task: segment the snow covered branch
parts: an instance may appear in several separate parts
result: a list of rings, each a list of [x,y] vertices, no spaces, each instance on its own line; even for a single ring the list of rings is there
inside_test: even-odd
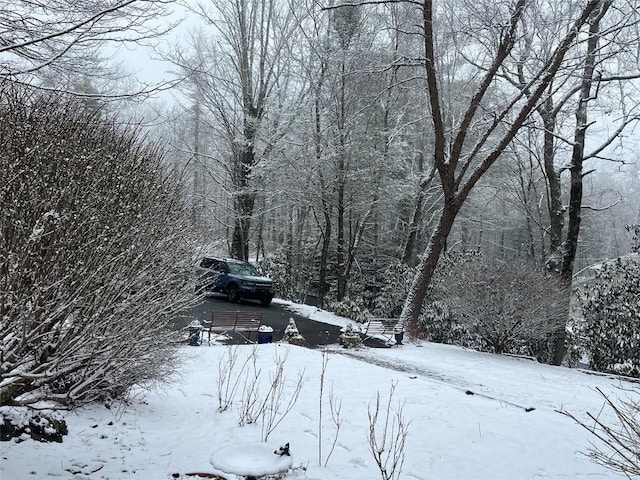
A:
[[[6,100],[0,108],[0,169],[8,180],[0,185],[0,229],[3,233],[0,248],[0,311],[1,335],[0,398],[1,404],[32,405],[45,400],[68,406],[125,393],[130,385],[164,381],[175,367],[173,334],[167,322],[193,299],[190,283],[193,250],[191,228],[186,223],[180,182],[169,173],[161,148],[143,143],[135,128],[120,128],[115,121],[103,119],[101,112],[73,100],[35,95],[7,87],[1,93]]]

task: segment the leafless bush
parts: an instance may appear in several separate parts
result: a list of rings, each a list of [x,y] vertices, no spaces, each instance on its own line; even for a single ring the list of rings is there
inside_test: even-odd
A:
[[[525,262],[500,260],[476,257],[454,268],[442,282],[438,295],[458,316],[458,321],[465,325],[470,332],[479,336],[488,349],[496,353],[521,353],[534,354],[543,360],[543,352],[536,351],[558,328],[562,328],[566,320],[566,307],[568,303],[568,293],[557,278],[546,275],[540,268]]]
[[[329,403],[332,422],[335,428],[335,433],[332,441],[330,450],[326,457],[324,462],[324,466],[326,467],[333,452],[337,443],[342,423],[341,411],[342,405],[342,400],[337,397],[334,392],[332,387],[329,394]]]
[[[256,423],[261,414],[261,408],[260,383],[262,371],[258,364],[257,346],[254,346],[250,359],[247,363],[247,369],[242,372],[244,379],[241,399],[239,409],[239,419],[238,424],[240,425]],[[271,388],[277,388],[282,379],[280,365],[276,364],[276,370],[275,377],[271,377]]]
[[[593,444],[589,452],[590,458],[595,462],[611,470],[625,475],[629,478],[640,476],[640,395],[640,391],[635,391],[636,399],[631,398],[616,403],[598,388],[598,392],[605,398],[605,407],[612,409],[618,419],[615,425],[607,424],[600,418],[602,411],[597,414],[587,413],[593,423],[584,422],[568,412],[561,412],[574,420],[591,433],[600,441],[600,445]]]
[[[383,480],[396,480],[400,478],[405,456],[406,439],[410,422],[406,422],[403,415],[403,406],[401,402],[394,412],[392,403],[397,383],[392,383],[388,399],[381,414],[385,417],[379,426],[378,422],[381,409],[379,392],[377,393],[375,407],[368,406],[369,430],[368,442],[370,450],[379,469]]]
[[[227,355],[219,362],[219,374],[217,382],[219,411],[226,411],[231,405],[242,383],[242,390],[238,409],[239,417],[238,422],[239,426],[261,422],[262,441],[267,441],[269,436],[295,406],[304,383],[303,372],[299,373],[291,394],[285,404],[284,397],[284,391],[287,381],[284,372],[288,352],[283,355],[275,354],[273,361],[273,371],[269,371],[267,390],[263,392],[262,381],[265,377],[259,358],[258,346],[254,346],[249,354],[242,363],[238,363],[238,346],[228,348]]]
[[[7,405],[30,405],[47,400],[62,405],[80,404],[101,398],[121,396],[132,384],[151,384],[168,378],[177,364],[173,336],[168,321],[193,299],[190,280],[194,251],[179,180],[168,172],[161,147],[144,143],[135,128],[124,128],[73,101],[51,97],[36,96],[0,85],[0,213],[0,403]]]
[[[285,383],[285,379],[282,375],[282,371],[278,373],[282,379],[278,385],[275,381],[277,374],[271,378],[271,386],[266,395],[261,414],[262,432],[262,440],[267,441],[269,436],[285,418],[295,405],[298,399],[304,383],[303,372],[299,372],[291,394],[285,404],[283,404],[282,390]]]
[[[323,432],[323,416],[324,394],[325,376],[330,353],[325,349],[322,354],[322,363],[320,379],[319,410],[318,437],[318,459],[319,465],[323,464],[322,458]],[[331,447],[329,452],[324,460],[324,466],[327,466],[329,460],[335,448],[342,423],[341,413],[342,401],[337,399],[332,388],[329,394],[329,404],[332,421],[335,427],[335,432]]]
[[[218,403],[218,411],[222,412],[227,410],[232,406],[234,398],[244,374],[250,361],[257,356],[257,347],[254,347],[251,355],[247,356],[242,364],[238,367],[238,345],[233,346],[229,346],[226,353],[219,362],[218,367],[217,389]]]

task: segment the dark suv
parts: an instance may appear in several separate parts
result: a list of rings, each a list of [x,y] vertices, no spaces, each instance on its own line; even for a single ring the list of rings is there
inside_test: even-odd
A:
[[[223,293],[228,296],[229,301],[236,303],[242,298],[261,300],[262,304],[266,306],[270,304],[275,294],[275,284],[272,279],[260,275],[254,266],[248,263],[236,260],[204,257],[197,268],[197,281],[196,288],[198,292],[206,291]]]

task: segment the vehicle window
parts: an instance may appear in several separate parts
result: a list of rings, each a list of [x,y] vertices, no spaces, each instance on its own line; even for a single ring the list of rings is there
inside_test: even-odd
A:
[[[201,260],[200,267],[205,268],[217,271],[225,270],[224,267],[224,263],[219,261],[219,260],[208,258],[204,258]]]
[[[249,264],[236,264],[230,263],[229,265],[230,273],[238,275],[255,276],[259,275],[255,267]]]
[[[211,268],[212,263],[214,262],[212,259],[208,258],[203,258],[201,261],[200,266],[204,268]]]

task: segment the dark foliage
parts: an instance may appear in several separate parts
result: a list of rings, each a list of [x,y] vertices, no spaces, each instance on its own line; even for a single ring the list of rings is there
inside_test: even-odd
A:
[[[640,260],[630,256],[625,259],[618,258],[614,263],[604,264],[594,280],[583,295],[582,302],[582,310],[586,325],[584,333],[586,349],[591,358],[591,367],[599,371],[620,373],[640,378]]]

